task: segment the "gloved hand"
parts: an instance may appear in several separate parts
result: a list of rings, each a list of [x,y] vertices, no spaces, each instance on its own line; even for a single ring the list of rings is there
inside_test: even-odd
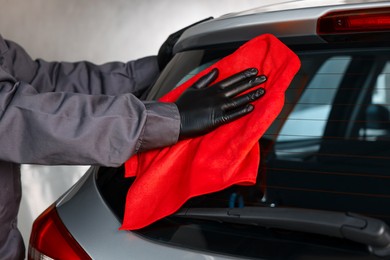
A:
[[[172,59],[173,55],[173,48],[176,43],[185,30],[186,30],[200,23],[204,22],[208,20],[213,19],[213,17],[209,17],[209,18],[204,19],[188,26],[170,35],[169,36],[166,41],[162,44],[158,52],[157,59],[160,71],[162,71],[171,59]]]
[[[181,119],[179,139],[184,139],[194,137],[205,134],[224,124],[231,122],[251,112],[255,108],[250,103],[258,99],[265,94],[265,90],[261,88],[239,96],[238,95],[266,81],[266,75],[256,76],[258,72],[256,68],[251,68],[236,74],[213,85],[209,86],[218,76],[218,70],[214,69],[197,81],[182,94],[175,103],[177,105]]]

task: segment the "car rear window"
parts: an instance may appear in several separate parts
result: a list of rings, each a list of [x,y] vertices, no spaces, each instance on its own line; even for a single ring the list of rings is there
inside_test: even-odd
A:
[[[371,48],[297,51],[303,65],[286,92],[285,106],[279,116],[260,140],[261,158],[257,184],[253,186],[234,186],[219,192],[192,198],[184,207],[275,207],[306,208],[356,213],[384,220],[390,225],[390,48]],[[312,235],[278,231],[230,224],[195,220],[183,220],[172,217],[165,219],[138,232],[147,237],[185,247],[222,253],[243,257],[291,256],[291,250],[295,250],[295,254],[310,256],[309,252],[326,252],[340,256],[339,247],[345,253],[367,255],[367,248],[338,239],[330,239]],[[233,50],[197,50],[178,54],[157,82],[149,94],[149,99],[157,99],[205,65],[211,64]],[[124,198],[122,194],[122,200],[107,200],[121,219],[122,216]],[[102,193],[112,198],[109,181],[102,181]],[[131,184],[131,180],[126,185],[121,181],[112,182],[118,194],[118,182],[124,191]],[[102,168],[102,176],[106,170]],[[279,250],[285,248],[285,253]]]
[[[336,52],[323,56],[318,53],[302,55],[303,68],[295,83],[291,86],[287,95],[286,107],[276,122],[277,126],[263,137],[271,142],[272,158],[266,159],[261,167],[264,178],[264,196],[263,200],[266,205],[289,207],[299,207],[357,213],[390,221],[390,143],[390,82],[389,69],[390,59],[388,50],[365,50]],[[314,75],[308,75],[305,71],[305,64],[309,64],[314,60],[320,60]],[[303,89],[300,82],[308,80]]]

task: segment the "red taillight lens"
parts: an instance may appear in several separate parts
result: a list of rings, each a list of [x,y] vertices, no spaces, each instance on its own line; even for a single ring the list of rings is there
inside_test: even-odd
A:
[[[55,206],[53,205],[47,209],[35,220],[32,228],[32,232],[30,237],[28,257],[29,260],[44,259],[91,259],[75,240],[63,224],[57,213]]]
[[[317,25],[317,31],[318,35],[324,36],[331,35],[350,34],[355,33],[371,33],[369,32],[390,33],[390,8],[386,7],[387,8],[378,8],[357,10],[343,11],[330,12],[319,18]]]

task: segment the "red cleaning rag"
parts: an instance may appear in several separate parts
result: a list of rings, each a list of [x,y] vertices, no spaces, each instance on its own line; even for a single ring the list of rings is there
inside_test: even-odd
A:
[[[181,141],[170,147],[150,151],[133,156],[125,164],[125,177],[137,176],[127,195],[124,219],[121,229],[130,230],[139,229],[175,212],[189,199],[196,196],[218,191],[228,187],[234,184],[247,185],[255,184],[259,163],[260,153],[258,141],[263,134],[280,112],[284,103],[284,93],[300,66],[300,62],[297,56],[274,36],[267,34],[255,38],[246,43],[233,53],[196,75],[180,86],[161,98],[161,102],[174,102],[184,90],[213,68],[219,68],[219,75],[216,82],[251,67],[257,68],[260,74],[267,75],[267,82],[261,85],[266,90],[265,95],[254,103],[255,109],[248,115],[221,127],[201,137]]]

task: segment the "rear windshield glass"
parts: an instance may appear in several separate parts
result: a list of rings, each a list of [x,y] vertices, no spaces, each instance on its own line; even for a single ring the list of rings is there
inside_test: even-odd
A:
[[[185,206],[190,207],[276,207],[305,208],[357,213],[384,220],[390,225],[390,49],[363,48],[358,50],[346,49],[327,51],[298,51],[302,66],[286,93],[285,105],[281,113],[259,142],[261,151],[261,164],[259,169],[257,185],[252,186],[234,186],[219,192],[191,199]],[[291,248],[304,255],[306,245],[310,245],[315,252],[335,247],[343,246],[351,252],[365,252],[366,248],[333,239],[286,232],[280,232],[249,226],[194,220],[183,220],[170,217],[138,232],[152,238],[181,246],[247,257],[268,257],[275,254],[282,258],[284,253],[277,250],[276,244],[286,249],[286,255],[291,256]],[[192,75],[233,51],[234,50],[197,50],[177,54],[149,93],[148,99],[157,99]],[[123,212],[123,205],[112,206],[121,218]],[[212,242],[222,239],[226,246]],[[126,189],[125,181],[117,181]],[[127,180],[127,185],[131,185],[131,180]],[[121,204],[116,201],[108,204]]]

